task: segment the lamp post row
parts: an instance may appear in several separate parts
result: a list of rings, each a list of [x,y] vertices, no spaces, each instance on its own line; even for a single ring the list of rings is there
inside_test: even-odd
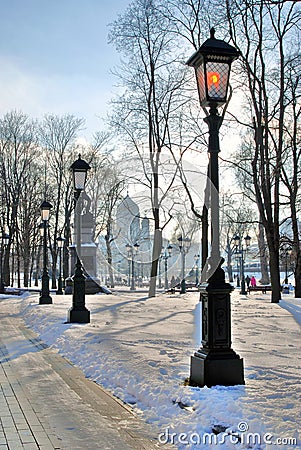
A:
[[[70,167],[73,177],[74,204],[74,208],[76,212],[77,227],[76,252],[76,260],[75,269],[73,277],[72,302],[72,306],[68,312],[68,322],[85,323],[90,323],[90,312],[85,305],[85,277],[81,260],[81,204],[79,200],[81,193],[85,188],[88,170],[91,168],[87,162],[81,159],[81,154],[78,158]],[[42,286],[39,304],[52,304],[49,287],[49,277],[47,267],[47,231],[49,228],[49,218],[52,205],[44,199],[40,208],[42,221],[39,227],[43,241],[43,263]],[[57,294],[62,294],[62,250],[64,246],[65,239],[60,236],[57,239],[57,244],[59,251],[59,273]]]
[[[240,262],[240,271],[241,285],[241,289],[240,294],[245,295],[247,294],[246,287],[245,278],[244,265],[245,261],[245,257],[248,247],[250,246],[251,238],[249,235],[245,236],[244,241],[245,239],[245,249],[241,241],[241,239],[239,235],[235,235],[233,239],[235,247],[236,247],[235,254],[238,259]]]

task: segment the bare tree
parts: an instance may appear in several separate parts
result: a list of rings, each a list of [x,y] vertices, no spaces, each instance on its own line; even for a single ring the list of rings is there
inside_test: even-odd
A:
[[[127,138],[127,144],[139,154],[144,173],[144,182],[149,186],[154,227],[154,237],[149,296],[154,296],[159,259],[162,245],[162,230],[166,224],[159,215],[166,195],[176,177],[174,172],[168,180],[164,180],[165,188],[161,182],[162,178],[161,161],[163,151],[169,149],[173,141],[172,136],[179,123],[179,111],[185,101],[181,89],[184,73],[176,60],[176,56],[169,31],[170,20],[160,13],[156,0],[138,0],[135,4],[131,4],[124,15],[119,17],[117,21],[111,26],[110,41],[125,55],[126,61],[118,73],[126,89],[124,93],[115,104],[115,113],[112,119],[112,125]],[[149,153],[145,160],[145,151]]]
[[[295,58],[287,67],[285,77],[287,82],[286,97],[287,107],[284,128],[284,137],[283,160],[281,175],[282,180],[287,192],[284,196],[284,203],[289,204],[291,228],[291,244],[295,260],[294,272],[295,280],[295,297],[301,298],[301,242],[298,218],[300,211],[300,204],[301,192],[300,188],[301,174],[301,131],[300,127],[301,109],[300,105],[301,89],[301,78],[300,74],[301,64],[301,56],[297,53]]]
[[[288,65],[292,63],[295,58],[291,53],[291,49],[298,40],[300,20],[300,9],[295,2],[275,3],[260,1],[254,2],[230,0],[226,2],[229,27],[232,40],[241,52],[242,69],[247,76],[242,76],[242,72],[239,73],[239,79],[249,87],[246,95],[248,102],[248,108],[253,117],[249,124],[254,136],[251,169],[256,199],[260,215],[260,219],[265,230],[269,252],[269,257],[272,287],[272,302],[278,302],[281,297],[280,290],[279,250],[280,238],[279,228],[280,220],[280,211],[281,174],[283,166],[283,156],[285,136],[285,118],[288,105],[286,94],[288,85],[285,75]]]
[[[36,216],[39,201],[41,172],[39,172],[39,157],[40,151],[37,136],[37,124],[26,115],[20,112],[13,111],[6,114],[0,122],[0,161],[2,197],[2,229],[7,228],[9,232],[10,238],[4,262],[6,278],[6,284],[9,284],[9,255],[13,249],[15,251],[18,275],[18,285],[21,285],[21,270],[24,274],[24,285],[28,287],[29,279],[29,271],[32,252],[35,245],[36,236],[33,230],[36,229]]]
[[[45,180],[44,197],[53,204],[53,216],[51,232],[52,240],[51,250],[52,256],[52,288],[56,288],[56,271],[58,252],[57,239],[63,232],[66,240],[65,253],[64,275],[66,276],[66,265],[68,260],[66,252],[71,242],[70,227],[70,218],[73,205],[73,198],[70,173],[69,169],[75,157],[77,147],[75,141],[79,131],[84,124],[84,120],[77,118],[72,115],[59,116],[50,114],[45,116],[40,128],[40,140],[44,151],[45,159],[45,173],[47,169],[47,176]]]

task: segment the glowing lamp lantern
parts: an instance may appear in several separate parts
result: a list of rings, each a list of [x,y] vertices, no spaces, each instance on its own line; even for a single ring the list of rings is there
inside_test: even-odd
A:
[[[238,58],[239,53],[235,48],[224,41],[214,37],[215,31],[213,27],[210,31],[210,38],[204,42],[197,52],[194,53],[187,62],[188,65],[194,67],[195,70],[199,96],[201,106],[219,106],[225,103],[227,99],[227,95],[230,71],[232,61]]]

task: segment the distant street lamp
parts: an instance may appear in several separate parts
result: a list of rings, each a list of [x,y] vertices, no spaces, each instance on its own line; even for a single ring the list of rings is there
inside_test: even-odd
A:
[[[163,257],[164,247],[162,247],[161,253],[159,257],[158,264],[158,288],[161,289],[162,289],[162,265],[161,265]]]
[[[63,286],[62,279],[62,250],[64,246],[65,240],[63,237],[59,236],[57,239],[57,244],[59,251],[59,267],[58,286],[57,293],[58,295],[62,295],[63,293],[63,289],[62,291]]]
[[[164,288],[166,290],[168,290],[168,260],[171,256],[172,252],[172,245],[169,244],[168,246],[162,249],[162,258],[164,261],[164,275],[165,273]]]
[[[75,269],[73,277],[73,303],[71,308],[68,313],[68,322],[73,323],[90,323],[90,312],[85,305],[85,277],[83,273],[83,269],[81,259],[81,202],[79,201],[81,193],[85,188],[87,173],[91,168],[87,162],[81,159],[81,154],[78,158],[71,166],[70,169],[72,171],[73,181],[74,199],[77,224],[76,249],[77,254],[76,259]]]
[[[9,243],[10,238],[9,234],[5,233],[2,234],[1,245],[0,265],[0,293],[4,293],[5,291],[5,281],[4,283],[5,277],[5,270],[3,262],[3,258],[5,254],[5,251]]]
[[[186,255],[188,252],[190,245],[191,239],[187,237],[185,238],[184,239],[181,235],[178,239],[179,243],[179,249],[181,254],[182,260],[182,266],[181,281],[181,285],[180,294],[182,294],[186,293],[186,282],[185,278],[186,274],[185,264],[186,260]]]
[[[215,38],[215,31],[212,27],[210,31],[210,38],[205,41],[196,53],[192,55],[187,64],[195,69],[200,103],[202,107],[209,107],[209,112],[204,120],[209,129],[209,141],[208,145],[209,161],[210,197],[211,223],[211,254],[205,265],[210,269],[206,271],[207,284],[200,287],[200,294],[202,302],[202,347],[191,358],[190,384],[200,386],[229,385],[244,384],[243,361],[231,348],[230,294],[233,288],[230,284],[225,282],[225,273],[221,266],[225,260],[220,255],[219,218],[219,178],[218,155],[220,151],[219,138],[219,131],[223,118],[218,113],[218,107],[226,103],[227,97],[231,64],[240,54],[235,48],[224,41]]]
[[[244,266],[246,253],[251,241],[251,237],[248,235],[244,238],[245,242],[245,249],[244,247],[241,243],[241,241],[240,236],[236,235],[233,239],[236,247],[236,252],[234,253],[238,256],[237,257],[240,262],[240,271],[241,285],[241,289],[240,294],[243,295],[247,295],[245,280]]]
[[[235,252],[236,268],[237,278],[236,283],[236,287],[240,288],[240,260],[237,247],[236,245]]]
[[[195,283],[197,287],[199,283],[199,266],[200,256],[199,254],[194,256],[195,262],[195,275],[196,273],[195,279]]]
[[[284,245],[281,250],[282,250],[280,255],[281,257],[282,262],[283,264],[283,259],[284,257],[285,267],[285,275],[284,284],[288,284],[288,275],[289,277],[288,270],[288,262],[291,258],[292,252],[292,248],[288,245]]]
[[[131,266],[130,249],[131,248],[130,244],[126,244],[127,255],[128,265],[128,279],[127,286],[130,287],[131,285]]]
[[[129,263],[129,265],[131,260],[131,281],[130,290],[136,290],[135,281],[135,257],[138,253],[139,248],[139,244],[137,243],[135,243],[132,247],[130,244],[126,244],[126,248],[128,253],[128,257]]]
[[[47,266],[48,264],[48,259],[47,236],[47,231],[49,227],[49,222],[50,210],[52,209],[52,205],[47,201],[43,201],[40,207],[41,217],[42,223],[42,227],[40,227],[40,231],[43,238],[43,264],[42,283],[42,287],[40,296],[39,300],[39,304],[52,304],[52,299],[50,295],[49,286],[49,278]]]

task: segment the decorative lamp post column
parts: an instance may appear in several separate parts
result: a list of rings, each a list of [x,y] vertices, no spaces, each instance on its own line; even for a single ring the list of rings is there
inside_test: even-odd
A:
[[[209,107],[209,112],[204,120],[209,129],[209,141],[208,145],[209,161],[211,226],[211,253],[206,263],[209,269],[206,273],[207,284],[203,284],[200,288],[200,295],[202,302],[202,346],[191,359],[190,384],[200,386],[229,385],[244,384],[243,361],[231,348],[230,294],[233,286],[225,282],[225,274],[221,266],[224,262],[220,254],[219,229],[219,178],[218,155],[220,151],[219,138],[219,130],[222,123],[222,117],[218,113],[218,107],[226,103],[231,64],[233,60],[238,59],[239,53],[235,48],[224,41],[215,38],[215,31],[212,27],[210,31],[210,38],[205,41],[197,52],[192,55],[187,64],[194,67],[197,81],[200,103],[202,107]]]
[[[127,255],[128,263],[128,282],[127,284],[129,288],[131,285],[131,254],[132,246],[130,244],[126,244]]]
[[[63,292],[62,273],[62,250],[64,246],[65,240],[65,239],[60,236],[57,239],[57,244],[59,251],[59,268],[58,285],[57,294],[62,296]]]
[[[85,305],[85,279],[81,259],[81,204],[79,201],[81,192],[85,189],[85,186],[87,177],[87,173],[91,168],[87,162],[81,159],[81,155],[79,155],[78,159],[72,164],[70,168],[72,172],[73,178],[74,200],[76,212],[76,216],[77,224],[76,228],[77,232],[76,241],[76,250],[77,254],[76,259],[75,269],[73,277],[73,303],[71,308],[68,313],[68,322],[73,323],[90,323],[90,312]]]
[[[5,251],[9,243],[10,237],[7,233],[3,233],[1,241],[1,248],[0,267],[0,293],[4,293],[5,291],[5,273],[3,261],[3,258],[5,254]]]
[[[240,255],[238,245],[239,247],[240,239],[240,238],[237,234],[233,239],[235,247],[235,252],[236,268],[237,278],[236,283],[236,287],[240,287],[241,266],[240,259]]]
[[[161,289],[162,289],[162,266],[161,264],[163,259],[164,251],[164,247],[162,247],[160,257],[159,255],[158,266],[158,288]]]
[[[250,247],[251,237],[248,235],[244,237],[245,243],[245,250],[242,244],[242,270],[241,285],[241,289],[240,294],[245,295],[247,295],[246,287],[245,278],[244,266],[247,252],[249,245]]]
[[[252,238],[248,235],[244,238],[245,242],[245,249],[244,247],[241,243],[241,241],[240,236],[236,235],[233,239],[236,247],[236,254],[237,254],[240,261],[240,269],[241,289],[240,294],[243,295],[247,295],[244,269],[245,257],[247,250],[250,245],[251,239]]]
[[[196,277],[195,279],[197,280],[195,282],[197,287],[199,283],[199,264],[200,256],[199,254],[194,256],[195,262],[195,269]]]
[[[235,235],[233,238],[234,243],[235,247],[235,256],[237,264],[237,280],[236,287],[241,287],[241,282],[240,284],[241,276],[241,256],[240,241],[240,237],[239,235]]]
[[[285,275],[284,284],[288,284],[288,261],[291,257],[292,253],[292,249],[287,245],[286,245],[283,250],[283,252],[285,260]]]
[[[164,262],[165,277],[164,284],[164,289],[167,290],[168,290],[168,260],[171,256],[172,252],[172,245],[169,244],[164,250],[163,256]]]
[[[186,259],[186,255],[188,252],[191,240],[190,238],[183,238],[181,235],[178,239],[179,243],[179,247],[182,259],[182,263],[181,267],[182,267],[181,281],[181,285],[180,294],[182,294],[186,293],[186,284],[185,275],[186,277],[185,271],[186,273],[185,265]]]
[[[47,201],[43,201],[40,207],[41,217],[43,226],[40,230],[42,234],[43,229],[43,264],[42,283],[42,287],[40,296],[39,300],[39,304],[52,304],[52,299],[50,295],[49,286],[49,278],[47,266],[48,262],[47,235],[47,231],[49,226],[49,222],[50,210],[52,209],[52,205]]]
[[[126,245],[126,247],[128,254],[128,260],[131,261],[131,279],[130,290],[136,290],[135,281],[135,257],[138,253],[139,248],[139,244],[137,243],[135,243],[133,247],[129,244]]]

